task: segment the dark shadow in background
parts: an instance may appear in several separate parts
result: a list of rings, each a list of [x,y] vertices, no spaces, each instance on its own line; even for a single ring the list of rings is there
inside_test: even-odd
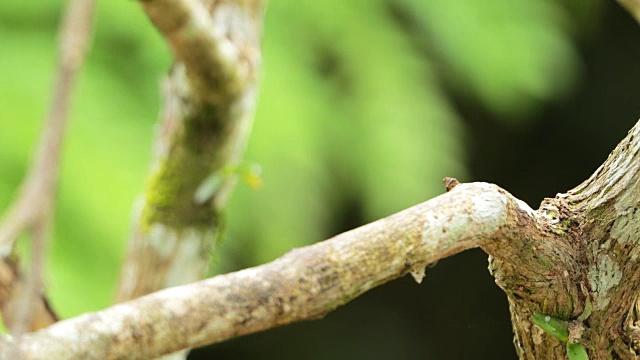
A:
[[[487,270],[487,256],[479,250],[473,250],[442,261],[428,271],[423,284],[419,286],[408,276],[375,289],[330,314],[324,320],[295,324],[236,339],[192,352],[189,359],[371,359],[515,359],[506,297],[495,285]],[[457,104],[458,110],[466,120],[470,171],[472,180],[496,183],[537,208],[541,200],[572,188],[587,178],[606,158],[609,153],[640,117],[640,30],[635,22],[611,0],[599,31],[583,41],[580,50],[585,66],[583,78],[575,93],[558,103],[548,105],[530,125],[513,127],[496,120],[482,108],[459,100]],[[336,229],[358,227],[357,216],[351,213],[344,216],[354,223],[337,222]],[[351,204],[350,211],[357,212],[358,204]]]

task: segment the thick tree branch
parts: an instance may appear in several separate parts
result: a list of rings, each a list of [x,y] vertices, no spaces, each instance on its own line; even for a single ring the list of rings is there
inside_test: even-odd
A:
[[[17,263],[10,261],[2,264],[3,272],[8,276],[3,276],[0,285],[7,298],[1,297],[4,322],[11,327],[14,334],[20,334],[27,330],[38,328],[57,319],[41,295],[43,283],[42,275],[48,232],[48,226],[52,216],[59,173],[58,168],[61,155],[61,147],[72,94],[78,73],[88,49],[91,36],[94,2],[90,0],[70,0],[60,30],[58,67],[49,111],[45,119],[45,126],[33,164],[18,197],[9,208],[0,227],[0,252],[5,259],[11,254],[15,243],[22,232],[30,232],[32,236],[31,257],[32,267],[25,280],[20,278],[17,266],[11,270],[7,269]]]
[[[342,234],[321,243],[295,250],[268,264],[161,291],[111,308],[58,323],[36,333],[25,335],[19,347],[28,358],[85,359],[150,358],[181,349],[209,344],[293,322],[318,318],[372,288],[443,258],[473,247],[502,240],[521,225],[534,226],[539,220],[530,208],[497,186],[483,183],[460,184],[451,191],[436,198],[386,218]],[[519,218],[519,223],[510,220]]]

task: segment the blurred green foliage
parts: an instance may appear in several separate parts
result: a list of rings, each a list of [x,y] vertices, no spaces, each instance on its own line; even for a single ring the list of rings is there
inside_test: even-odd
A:
[[[509,121],[522,121],[540,102],[552,99],[569,89],[579,68],[569,37],[566,11],[555,1],[511,2],[506,0],[474,1],[415,0],[301,2],[285,0],[269,2],[264,35],[264,71],[257,116],[246,159],[261,165],[263,186],[258,190],[240,183],[229,205],[227,239],[218,254],[217,272],[271,260],[291,249],[330,237],[348,220],[370,221],[433,197],[444,190],[439,180],[448,175],[465,179],[463,126],[448,95],[452,93],[473,99]],[[170,54],[136,2],[99,2],[94,47],[76,93],[65,149],[55,231],[47,278],[53,305],[66,317],[108,306],[126,247],[132,204],[144,185],[156,117],[160,104],[158,84],[171,63]],[[53,0],[42,3],[20,2],[3,4],[0,10],[0,207],[10,203],[27,169],[48,101],[55,61],[56,33],[62,2]]]

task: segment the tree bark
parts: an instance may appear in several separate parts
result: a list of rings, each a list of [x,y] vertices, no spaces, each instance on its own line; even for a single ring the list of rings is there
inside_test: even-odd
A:
[[[155,0],[142,2],[145,11],[152,22],[166,39],[174,54],[176,61],[165,84],[165,104],[154,150],[154,158],[147,187],[137,208],[127,259],[124,265],[116,298],[118,302],[130,299],[167,287],[196,281],[205,277],[211,253],[220,232],[221,222],[220,212],[234,183],[233,177],[225,175],[228,168],[237,165],[241,158],[251,126],[257,95],[257,78],[261,60],[260,51],[263,5],[261,1],[234,1]]]
[[[585,182],[565,194],[559,194],[553,199],[545,199],[538,213],[549,219],[548,236],[532,237],[523,234],[529,242],[512,266],[505,257],[497,255],[497,249],[485,249],[492,257],[491,267],[497,282],[508,294],[514,328],[516,349],[522,359],[562,358],[563,346],[558,340],[544,334],[528,320],[533,312],[540,312],[568,320],[574,320],[584,311],[587,300],[593,305],[588,319],[573,324],[581,329],[582,333],[578,340],[587,347],[591,358],[635,359],[638,354],[638,288],[640,284],[640,269],[638,265],[640,222],[639,202],[640,160],[640,123],[638,123],[612,153],[604,164]],[[526,265],[532,261],[543,265],[532,274]]]

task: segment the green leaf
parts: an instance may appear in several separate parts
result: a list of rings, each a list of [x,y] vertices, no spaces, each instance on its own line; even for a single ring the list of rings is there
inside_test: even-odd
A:
[[[588,360],[589,358],[586,349],[582,344],[578,343],[574,343],[568,342],[567,345],[567,356],[569,360]]]
[[[591,302],[589,297],[587,296],[585,304],[585,307],[582,314],[576,319],[579,321],[584,321],[589,317],[592,312],[593,308],[593,306]]]
[[[558,339],[564,342],[568,342],[568,325],[566,321],[540,313],[536,313],[532,315],[531,320],[534,324],[538,326],[546,332],[552,335]]]

